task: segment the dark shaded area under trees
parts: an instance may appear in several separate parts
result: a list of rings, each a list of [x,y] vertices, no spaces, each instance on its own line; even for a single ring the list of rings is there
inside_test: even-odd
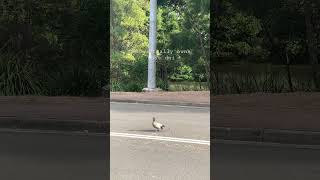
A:
[[[243,0],[239,1],[231,0],[215,0],[212,2],[211,27],[211,85],[213,94],[242,93],[265,92],[275,93],[297,91],[320,91],[320,70],[319,66],[320,50],[320,3],[316,0]]]
[[[59,96],[65,95],[76,96],[100,96],[102,87],[108,84],[109,70],[108,50],[109,46],[107,40],[109,35],[108,26],[108,16],[109,6],[107,1],[103,0],[57,0],[53,1],[45,0],[0,0],[0,95],[36,95]]]

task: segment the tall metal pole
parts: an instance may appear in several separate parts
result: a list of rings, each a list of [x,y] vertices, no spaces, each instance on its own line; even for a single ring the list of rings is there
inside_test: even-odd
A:
[[[157,23],[156,25],[157,18],[157,0],[150,0],[150,17],[149,40],[149,46],[148,65],[148,81],[147,88],[145,88],[145,90],[150,91],[156,90],[156,53],[157,33]]]

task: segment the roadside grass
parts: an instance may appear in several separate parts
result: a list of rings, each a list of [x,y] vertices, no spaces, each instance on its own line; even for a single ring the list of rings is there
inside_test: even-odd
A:
[[[100,80],[102,76],[100,71],[90,67],[80,67],[76,68],[73,66],[64,66],[60,68],[52,68],[48,70],[44,70],[40,64],[33,59],[23,59],[21,53],[2,53],[0,56],[0,96],[10,96],[33,95],[58,96],[101,96],[101,88],[104,84]]]
[[[209,88],[206,82],[195,82],[186,81],[182,82],[169,82],[169,86],[168,90],[171,91],[208,91],[209,89]]]
[[[276,93],[285,93],[291,91],[286,74],[279,72],[270,73],[252,74],[227,73],[222,73],[216,74],[213,78],[212,89],[215,94],[230,94],[253,93],[257,92]],[[292,76],[293,91],[297,91],[308,92],[315,91],[315,85],[311,78],[307,78]]]
[[[187,81],[181,82],[168,82],[167,84],[160,81],[157,82],[159,82],[158,85],[162,90],[169,91],[207,91],[209,90],[208,86],[206,82],[191,82]],[[142,82],[127,82],[111,81],[111,91],[114,92],[142,92],[142,89],[146,87],[146,83]]]
[[[248,65],[219,65],[215,67],[215,72],[211,72],[212,75],[211,80],[212,93],[217,94],[230,94],[253,93],[257,92],[272,93],[285,93],[293,91],[294,92],[300,91],[301,92],[310,92],[317,91],[316,83],[312,77],[311,66],[293,65],[290,68],[290,74],[292,85],[292,89],[290,86],[288,72],[285,65],[266,65],[262,64],[256,65]]]
[[[142,90],[145,86],[145,83],[141,82],[127,82],[111,81],[111,92],[142,92]]]
[[[43,91],[43,86],[40,82],[37,76],[37,68],[36,64],[31,61],[22,61],[20,54],[6,53],[0,54],[0,95],[5,96],[22,95],[26,95],[30,94],[37,95],[41,94]]]

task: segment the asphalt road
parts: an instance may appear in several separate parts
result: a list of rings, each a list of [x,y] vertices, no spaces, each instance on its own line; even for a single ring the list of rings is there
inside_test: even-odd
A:
[[[109,169],[107,165],[107,136],[102,137],[94,136],[52,134],[34,133],[0,132],[0,179],[3,180],[106,180],[109,172]]]
[[[155,139],[122,137],[111,136],[110,140],[111,150],[110,148],[111,162],[111,180],[150,180],[154,179],[165,180],[210,180],[210,146],[196,143],[189,143],[177,141],[171,141]],[[111,109],[110,113],[111,119],[111,132],[132,134],[137,135],[146,135],[154,137],[162,137],[179,138],[209,141],[210,135],[209,108],[169,106],[141,104],[111,103]],[[156,120],[166,125],[165,131],[155,132],[152,126],[152,117],[156,117]]]
[[[213,160],[211,164],[213,167],[213,179],[216,180],[320,180],[320,150],[310,149],[304,149],[293,147],[289,147],[285,145],[281,145],[277,147],[268,146],[246,145],[217,144],[212,146],[213,154]]]
[[[185,142],[173,138],[179,138],[209,141],[209,108],[200,108],[154,105],[115,103],[111,103],[111,129],[113,133],[135,134],[137,136],[110,136],[111,180],[150,180],[154,179],[171,180],[209,180],[210,174],[209,170],[211,165],[213,169],[212,179],[217,180],[249,180],[253,179],[266,180],[320,180],[320,150],[304,149],[285,146],[268,146],[217,144],[211,146],[194,141]],[[42,180],[106,180],[109,171],[107,157],[108,148],[106,136],[80,135],[49,133],[4,132],[0,130],[0,180],[19,180],[23,179]],[[152,115],[167,126],[163,132],[155,132],[151,125]],[[210,161],[210,148],[213,152],[211,164]],[[172,137],[171,141],[159,137]],[[155,136],[159,139],[149,139]],[[138,138],[137,135],[145,135]]]

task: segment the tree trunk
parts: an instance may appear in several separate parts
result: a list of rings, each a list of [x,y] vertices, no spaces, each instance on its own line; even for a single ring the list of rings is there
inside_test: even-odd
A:
[[[220,13],[221,7],[221,2],[220,1],[222,0],[214,0],[213,4],[214,8],[213,6],[215,13],[213,13],[217,16],[218,15],[220,15],[221,11]]]
[[[317,91],[318,89],[319,91],[320,87],[317,76],[317,68],[318,60],[317,56],[316,39],[314,29],[312,22],[312,16],[313,12],[311,2],[306,2],[305,14],[306,32],[306,36],[308,49],[309,59],[310,64],[312,67],[312,77]]]
[[[31,49],[32,39],[31,18],[31,7],[30,0],[26,0],[28,1],[25,1],[25,11],[27,12],[26,19],[25,18],[22,31],[23,37],[22,43],[23,57],[23,61],[26,61],[29,55],[29,50]]]
[[[287,51],[286,53],[286,61],[287,59],[286,63],[286,67],[288,80],[289,88],[290,88],[290,92],[293,92],[294,91],[293,87],[291,74],[290,67],[290,61]]]
[[[219,82],[218,72],[215,71],[215,68],[214,63],[215,59],[212,59],[211,61],[212,54],[210,57],[210,73],[211,83],[209,85],[210,91],[212,95],[213,93],[213,89],[214,83],[213,77],[215,77],[216,81],[215,80],[216,84],[215,84],[217,92],[215,93],[219,94],[220,93]],[[214,0],[212,4],[214,11],[210,19],[211,23],[213,20],[212,18],[216,18],[220,16],[221,14],[221,0]],[[211,25],[210,28],[210,37],[213,31],[214,25]],[[212,38],[210,38],[210,44],[212,44]],[[210,52],[211,54],[211,51]]]

